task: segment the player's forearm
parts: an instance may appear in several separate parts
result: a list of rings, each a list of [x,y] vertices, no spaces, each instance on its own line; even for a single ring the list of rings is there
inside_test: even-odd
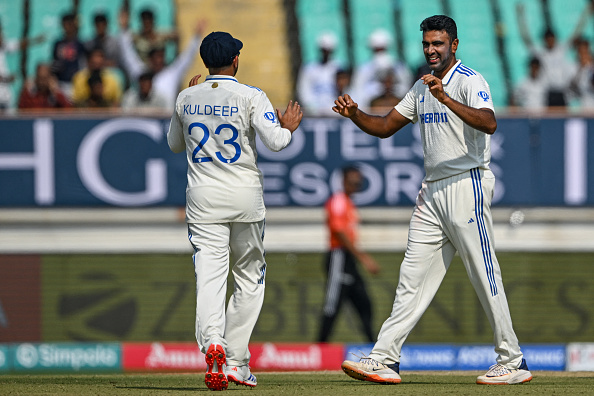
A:
[[[455,113],[463,122],[475,129],[488,134],[493,134],[498,126],[493,112],[488,109],[478,109],[467,106],[449,97],[447,97],[442,103]]]
[[[370,115],[358,109],[357,110],[354,115],[350,118],[361,130],[370,135],[375,136],[381,138],[386,138],[391,136],[397,131],[391,129],[386,117],[382,116],[376,116]]]

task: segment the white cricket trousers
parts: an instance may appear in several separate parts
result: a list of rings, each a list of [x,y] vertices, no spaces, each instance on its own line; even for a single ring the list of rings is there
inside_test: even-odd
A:
[[[254,223],[241,223],[237,222],[216,224],[188,223],[189,238],[194,248],[193,258],[196,280],[196,339],[201,350],[204,354],[212,343],[218,343],[224,347],[227,355],[227,364],[241,366],[249,363],[250,357],[248,346],[251,335],[260,313],[264,298],[266,265],[264,257],[264,248],[263,243],[265,224],[264,220]],[[225,310],[228,271],[231,266],[235,289]]]
[[[473,286],[494,332],[495,351],[498,355],[497,362],[510,368],[517,368],[521,364],[522,354],[514,331],[503,285],[500,268],[494,252],[492,219],[490,209],[495,181],[495,177],[490,170],[475,169],[458,175],[432,182],[424,182],[418,196],[411,220],[406,253],[400,269],[399,281],[391,315],[383,324],[370,357],[385,363],[399,362],[401,349],[406,338],[427,308],[434,297],[449,267],[454,255],[458,251]]]

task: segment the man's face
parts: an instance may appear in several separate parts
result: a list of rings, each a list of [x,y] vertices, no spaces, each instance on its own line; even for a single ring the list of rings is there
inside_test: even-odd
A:
[[[165,52],[162,50],[156,50],[151,54],[149,59],[151,64],[151,68],[153,72],[158,72],[162,70],[165,66]]]
[[[455,63],[455,54],[458,44],[458,39],[455,39],[451,42],[448,34],[444,31],[431,30],[423,33],[423,42],[422,40],[423,49],[426,61],[430,69],[437,73],[444,71]]]
[[[103,68],[104,66],[104,61],[105,61],[103,52],[99,51],[94,51],[90,56],[88,60],[88,68],[91,70],[99,70]]]
[[[37,68],[36,82],[36,86],[38,91],[40,91],[44,92],[48,90],[50,85],[51,75],[51,71],[49,67],[47,66],[41,66]]]
[[[356,171],[349,171],[344,175],[343,184],[345,194],[350,196],[350,195],[360,191],[362,183],[362,176],[360,172]]]

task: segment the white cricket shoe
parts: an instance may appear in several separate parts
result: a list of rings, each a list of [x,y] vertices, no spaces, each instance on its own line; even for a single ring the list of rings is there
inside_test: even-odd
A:
[[[476,383],[486,385],[496,385],[519,384],[531,381],[532,379],[532,375],[529,370],[524,358],[519,368],[513,369],[508,368],[500,364],[496,364],[490,367],[486,374],[478,377]]]
[[[368,357],[363,357],[357,362],[347,360],[343,362],[341,366],[344,372],[349,376],[358,380],[367,381],[385,384],[397,384],[401,382],[401,378],[399,375],[399,363],[389,364],[385,364]]]
[[[250,387],[257,387],[257,378],[251,373],[248,365],[244,365],[242,366],[227,366],[226,370],[226,374],[229,381],[233,382],[239,385],[244,385]]]

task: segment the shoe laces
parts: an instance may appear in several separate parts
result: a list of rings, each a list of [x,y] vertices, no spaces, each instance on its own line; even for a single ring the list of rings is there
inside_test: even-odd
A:
[[[486,374],[488,376],[500,376],[508,374],[511,372],[508,368],[498,363],[493,365],[489,368],[489,369]]]
[[[376,367],[385,368],[386,366],[385,364],[374,359],[365,354],[360,350],[358,351],[362,354],[360,356],[352,352],[350,352],[352,355],[358,358],[360,363],[367,365],[375,366]]]

